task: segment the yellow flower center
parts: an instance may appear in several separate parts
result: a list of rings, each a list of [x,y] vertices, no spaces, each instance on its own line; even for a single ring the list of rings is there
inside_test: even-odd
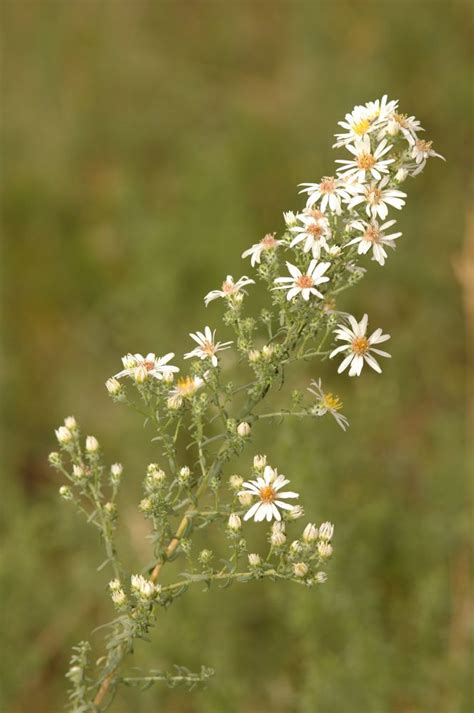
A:
[[[336,188],[336,183],[333,177],[324,177],[319,186],[320,192],[323,193],[332,193]]]
[[[407,114],[403,114],[395,113],[393,116],[393,120],[400,126],[404,128],[406,126],[408,117]]]
[[[322,405],[326,408],[330,410],[337,410],[341,409],[343,405],[338,396],[331,393],[325,393],[322,399]]]
[[[376,163],[375,157],[371,154],[362,153],[358,158],[357,163],[359,168],[367,170],[371,169]]]
[[[360,136],[366,133],[366,132],[370,127],[371,123],[369,119],[366,118],[361,120],[355,124],[353,126],[353,132],[356,134]]]
[[[296,285],[302,289],[306,288],[310,288],[313,286],[314,282],[311,276],[307,275],[303,275],[299,277],[298,277],[296,281]]]
[[[196,389],[196,385],[194,379],[189,376],[180,378],[177,382],[177,389],[180,394],[184,396],[192,395]]]
[[[359,355],[363,355],[367,353],[369,349],[369,340],[365,337],[356,337],[352,342],[352,350],[355,354]]]
[[[260,498],[262,502],[266,503],[270,503],[274,501],[277,497],[277,493],[271,485],[266,485],[260,489]]]

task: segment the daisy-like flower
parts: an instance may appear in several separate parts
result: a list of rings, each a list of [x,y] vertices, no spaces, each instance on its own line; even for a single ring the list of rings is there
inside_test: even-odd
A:
[[[351,113],[346,114],[344,121],[337,122],[346,132],[335,134],[336,142],[332,147],[335,148],[351,143],[355,140],[359,139],[373,130],[373,124],[370,118],[366,107],[358,105],[353,109]]]
[[[388,119],[386,128],[380,133],[386,133],[391,136],[395,136],[400,133],[401,133],[410,144],[414,144],[417,138],[417,132],[424,130],[419,121],[413,116],[407,116],[407,115],[394,112]]]
[[[331,234],[328,220],[321,211],[316,210],[306,214],[299,214],[298,219],[303,225],[293,227],[289,230],[296,235],[291,242],[290,246],[292,247],[304,241],[303,251],[308,253],[311,249],[314,258],[319,259],[322,247],[328,249],[326,238],[330,238]]]
[[[368,119],[372,122],[379,124],[385,120],[396,111],[398,104],[398,100],[388,100],[388,96],[384,95],[380,100],[369,101],[365,105]]]
[[[366,134],[363,138],[358,140],[355,145],[347,144],[346,149],[355,156],[353,160],[339,159],[335,161],[341,165],[337,172],[346,177],[351,177],[361,183],[372,178],[376,180],[381,180],[383,174],[387,174],[389,165],[394,162],[394,159],[382,159],[392,148],[384,138],[372,153],[370,137]]]
[[[226,279],[222,285],[221,290],[214,290],[210,292],[205,296],[204,300],[206,307],[212,301],[219,298],[229,298],[235,295],[247,285],[252,284],[256,284],[254,280],[245,276],[241,276],[235,283],[231,275],[227,275]]]
[[[211,331],[210,327],[206,326],[203,332],[190,333],[190,337],[199,345],[191,351],[185,354],[183,358],[187,359],[197,357],[203,360],[206,359],[210,359],[213,366],[217,366],[218,362],[216,353],[223,350],[228,349],[233,342],[231,341],[222,343],[220,342],[215,342],[215,330]]]
[[[291,277],[280,277],[275,279],[274,283],[282,283],[272,289],[288,289],[287,300],[291,300],[299,294],[302,294],[303,300],[308,301],[311,294],[323,298],[323,294],[315,286],[329,281],[329,277],[325,276],[324,273],[331,264],[328,262],[322,262],[318,263],[316,259],[312,259],[306,273],[302,273],[299,268],[288,262],[286,264]]]
[[[177,409],[183,404],[184,399],[190,398],[204,385],[205,381],[203,378],[196,376],[188,376],[178,379],[174,387],[170,391],[168,395],[168,408]]]
[[[421,164],[425,165],[426,161],[429,157],[438,157],[445,161],[445,159],[443,156],[435,152],[432,148],[432,141],[428,141],[419,139],[414,142],[411,153],[411,157],[414,159],[416,164]]]
[[[281,488],[288,484],[289,480],[284,475],[278,474],[277,470],[267,465],[264,470],[263,475],[258,477],[254,480],[247,481],[243,483],[243,489],[238,495],[250,494],[258,499],[245,514],[244,521],[246,521],[253,517],[255,522],[265,520],[270,521],[274,518],[280,522],[281,516],[279,509],[291,511],[294,507],[284,500],[300,497],[297,493],[292,491],[280,492]]]
[[[251,257],[251,265],[252,267],[261,262],[262,253],[269,251],[275,250],[283,241],[275,239],[275,233],[267,233],[259,243],[254,244],[248,249],[242,253],[242,258]]]
[[[388,177],[384,177],[379,184],[368,184],[364,185],[360,184],[348,185],[348,189],[354,194],[349,203],[349,210],[362,203],[366,203],[366,213],[370,217],[376,218],[378,216],[381,220],[385,220],[388,214],[388,205],[400,210],[405,204],[406,193],[393,188],[386,188],[388,181]]]
[[[347,243],[346,247],[354,244],[358,244],[358,254],[366,254],[371,248],[373,253],[373,259],[383,267],[387,254],[383,246],[395,247],[394,241],[402,235],[401,231],[387,235],[383,232],[387,230],[397,222],[394,219],[386,222],[381,225],[374,219],[370,223],[363,221],[354,221],[350,226],[359,232],[362,233]]]
[[[324,392],[320,378],[318,381],[312,380],[311,385],[307,390],[315,396],[317,400],[312,412],[318,416],[322,416],[329,412],[332,415],[340,427],[345,431],[349,424],[348,420],[344,415],[339,412],[343,405],[339,397],[329,392]]]
[[[338,347],[331,352],[330,357],[331,358],[340,353],[344,352],[345,356],[338,369],[338,373],[342,373],[350,364],[349,376],[359,376],[365,362],[378,373],[382,371],[372,352],[385,357],[390,357],[391,355],[384,351],[377,349],[373,345],[378,344],[390,339],[390,335],[384,335],[380,328],[376,330],[367,338],[366,334],[369,316],[365,313],[362,319],[359,323],[351,314],[347,317],[350,327],[345,324],[339,324],[335,330],[336,340],[346,341],[348,343]]]
[[[320,199],[320,210],[324,213],[327,207],[333,212],[337,214],[341,214],[341,201],[349,201],[350,197],[347,191],[346,185],[338,178],[325,176],[320,183],[303,183],[299,185],[303,187],[300,193],[309,193],[306,205],[306,209],[311,209]]]
[[[135,354],[128,354],[122,358],[124,369],[115,375],[113,378],[118,379],[126,376],[130,376],[138,382],[143,382],[149,375],[159,380],[163,379],[164,375],[168,375],[179,371],[178,367],[168,364],[169,361],[175,356],[174,353],[169,353],[158,359],[154,353],[149,353],[145,356],[137,353]]]

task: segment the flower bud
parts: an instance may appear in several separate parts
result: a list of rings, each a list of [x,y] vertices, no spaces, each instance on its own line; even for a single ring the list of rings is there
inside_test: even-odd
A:
[[[99,449],[99,444],[97,440],[94,436],[88,436],[87,435],[85,448],[88,453],[96,453]]]
[[[108,585],[110,590],[113,592],[113,591],[117,591],[121,588],[121,584],[120,580],[116,578],[116,579],[110,581]]]
[[[284,220],[287,226],[290,227],[294,226],[297,224],[297,220],[296,216],[293,211],[288,211],[283,213]]]
[[[248,356],[249,362],[251,363],[255,363],[259,360],[261,355],[259,351],[254,349],[254,350],[249,351]]]
[[[237,429],[237,433],[241,438],[245,438],[249,436],[251,431],[251,426],[246,422],[242,422],[238,425]]]
[[[322,540],[328,541],[332,539],[334,531],[334,525],[329,522],[323,522],[319,528],[319,538]]]
[[[62,445],[67,445],[72,441],[73,437],[71,432],[68,428],[64,426],[60,426],[55,432],[58,442]]]
[[[116,463],[111,466],[110,472],[111,474],[111,480],[112,484],[117,484],[120,482],[123,472],[123,468],[122,464],[118,463]]]
[[[321,571],[320,571],[316,574],[315,579],[317,583],[323,583],[327,581],[327,575],[325,572]]]
[[[139,508],[141,512],[146,513],[150,513],[153,509],[153,502],[150,498],[146,497],[141,500],[139,504]]]
[[[178,474],[178,480],[181,485],[185,485],[189,483],[191,473],[189,467],[185,466],[180,469],[180,470]]]
[[[112,591],[111,597],[114,604],[119,609],[123,607],[126,603],[127,597],[123,589],[119,587],[119,589]]]
[[[238,495],[239,504],[240,503],[243,507],[247,507],[251,505],[253,501],[253,497],[251,493],[249,492],[243,492]]]
[[[165,371],[162,376],[162,379],[163,383],[168,384],[172,383],[174,380],[174,373],[171,371]]]
[[[148,580],[141,575],[131,575],[131,588],[134,594],[140,599],[146,601],[152,599],[156,592],[154,583],[150,580]]]
[[[233,513],[229,516],[228,522],[228,526],[229,530],[236,532],[240,530],[242,525],[241,520],[241,519],[237,514]]]
[[[122,390],[122,386],[120,383],[115,377],[110,377],[105,383],[106,388],[110,395],[114,396],[118,395],[121,391]]]
[[[266,465],[267,461],[267,459],[266,455],[256,455],[253,460],[253,465],[254,469],[258,472],[263,471]]]
[[[199,554],[198,557],[198,561],[203,565],[205,565],[209,564],[213,557],[213,552],[207,549],[203,549]]]
[[[272,547],[280,547],[284,545],[286,541],[285,526],[283,522],[277,521],[273,523],[270,540]]]
[[[134,379],[137,384],[143,384],[146,380],[148,376],[148,372],[144,365],[140,365],[134,369],[133,374]]]
[[[262,357],[268,361],[271,359],[274,354],[275,350],[274,346],[270,344],[271,345],[265,345],[262,349]]]
[[[260,566],[261,562],[261,559],[259,555],[254,553],[252,553],[248,555],[248,561],[250,566],[252,567],[256,567]]]
[[[328,558],[332,555],[333,550],[332,545],[328,542],[324,541],[320,541],[318,544],[318,552],[321,558],[327,559]]]
[[[295,505],[291,510],[287,511],[286,516],[289,520],[295,520],[301,518],[304,514],[304,510],[302,506],[300,505]]]
[[[303,532],[303,538],[304,542],[309,543],[314,542],[318,537],[318,530],[316,526],[312,523],[308,523]]]
[[[80,480],[84,478],[85,474],[84,470],[80,465],[74,464],[73,467],[73,475],[75,479]]]
[[[48,462],[54,467],[58,468],[62,466],[62,462],[60,454],[57,452],[51,452],[48,456]]]
[[[65,419],[64,423],[65,427],[71,431],[71,432],[77,430],[77,423],[74,417],[75,416],[70,416]]]
[[[299,540],[295,540],[291,543],[290,548],[290,553],[293,555],[300,553],[302,550],[302,544]]]
[[[242,477],[238,475],[235,474],[230,476],[229,481],[229,485],[230,489],[236,491],[240,489],[243,483],[244,482]]]
[[[397,172],[394,179],[400,183],[404,181],[407,177],[408,176],[408,172],[405,168],[400,168]]]
[[[65,500],[72,500],[73,498],[73,494],[71,489],[67,486],[64,485],[59,488],[59,493],[61,497]]]
[[[293,564],[293,571],[296,577],[303,577],[307,574],[308,570],[308,566],[306,563],[302,562],[298,562]]]

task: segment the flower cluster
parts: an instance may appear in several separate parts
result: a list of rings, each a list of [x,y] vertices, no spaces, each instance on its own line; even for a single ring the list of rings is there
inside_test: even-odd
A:
[[[286,489],[290,481],[270,465],[265,455],[254,455],[247,478],[235,473],[223,478],[229,465],[256,437],[260,420],[331,416],[344,432],[349,425],[338,396],[324,387],[320,378],[312,379],[308,387],[292,393],[291,406],[265,412],[262,405],[270,391],[282,387],[286,371],[301,362],[340,357],[337,372],[359,377],[365,364],[380,374],[379,357],[391,357],[378,346],[391,338],[379,328],[369,333],[367,313],[360,319],[338,309],[339,294],[357,283],[365,275],[364,259],[368,255],[382,267],[402,236],[391,213],[405,207],[407,195],[400,187],[407,178],[419,175],[430,157],[439,157],[428,140],[420,138],[422,127],[416,118],[399,113],[398,102],[385,97],[356,107],[341,122],[334,147],[347,152],[331,175],[299,185],[306,202],[299,211],[284,211],[281,232],[269,232],[241,254],[254,270],[254,277],[226,277],[220,288],[211,290],[204,298],[206,307],[216,300],[223,310],[223,325],[233,338],[218,342],[213,325],[189,334],[194,346],[182,356],[190,370],[179,378],[180,367],[175,365],[175,353],[129,353],[122,358],[122,369],[105,381],[112,400],[128,405],[143,414],[157,448],[157,463],[148,464],[143,480],[143,496],[137,507],[149,530],[151,565],[140,574],[127,572],[118,554],[114,535],[118,525],[117,494],[124,478],[120,463],[105,468],[99,443],[93,435],[82,439],[75,419],[69,416],[56,432],[60,452],[50,454],[50,463],[67,478],[59,495],[76,506],[101,533],[106,555],[104,566],[111,566],[110,596],[119,616],[112,622],[101,674],[96,681],[84,676],[86,643],[74,659],[71,700],[81,702],[82,710],[104,710],[121,679],[118,670],[137,638],[146,637],[162,607],[167,607],[194,583],[223,586],[263,578],[288,580],[308,587],[325,582],[328,575],[320,568],[332,555],[333,524],[308,522],[295,540],[289,534],[305,513],[297,492]],[[247,534],[252,527],[265,528],[269,549],[266,553],[249,552]],[[221,528],[222,538],[214,538],[219,552],[196,546],[195,533],[210,527]],[[258,283],[264,287],[265,307],[258,313],[247,308],[247,301]],[[238,364],[238,381],[227,380],[223,351],[229,355],[228,365]],[[175,561],[174,575],[165,586],[156,583],[165,564],[170,575]],[[193,673],[186,680],[200,680]]]

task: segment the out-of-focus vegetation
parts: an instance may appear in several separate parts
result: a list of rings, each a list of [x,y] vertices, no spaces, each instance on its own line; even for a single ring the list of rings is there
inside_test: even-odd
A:
[[[249,272],[239,253],[266,232],[282,229],[282,211],[303,205],[295,185],[331,172],[336,153],[330,149],[337,122],[355,104],[387,94],[400,99],[401,110],[417,116],[448,163],[432,160],[421,178],[407,183],[409,198],[398,224],[405,235],[383,269],[372,262],[366,278],[340,305],[358,315],[367,310],[373,324],[393,334],[383,376],[366,372],[357,380],[337,376],[335,364],[293,376],[300,386],[319,376],[343,397],[352,428],[344,435],[331,419],[288,425],[275,432],[270,424],[261,427],[254,452],[266,452],[302,493],[308,519],[336,522],[335,552],[327,585],[315,590],[265,583],[205,593],[193,589],[163,616],[150,645],[142,644],[131,664],[167,669],[175,662],[196,670],[202,662],[217,671],[207,690],[190,694],[155,687],[142,695],[124,690],[112,709],[119,712],[206,713],[467,713],[473,709],[469,694],[469,499],[467,464],[465,312],[453,265],[466,237],[471,140],[472,14],[468,3],[444,0],[388,2],[182,2],[33,2],[4,0],[2,129],[5,166],[3,176],[4,278],[3,518],[2,569],[2,709],[12,713],[45,713],[62,708],[70,647],[114,614],[104,588],[108,575],[94,571],[101,558],[95,536],[56,495],[60,483],[45,461],[54,447],[53,430],[70,412],[100,440],[111,462],[124,462],[127,484],[122,495],[129,562],[148,561],[144,522],[136,507],[145,465],[158,457],[139,419],[109,400],[102,383],[120,367],[120,356],[129,351],[182,352],[191,345],[186,333],[205,324],[219,324],[220,305],[203,306],[202,295],[220,284],[224,275]]]

